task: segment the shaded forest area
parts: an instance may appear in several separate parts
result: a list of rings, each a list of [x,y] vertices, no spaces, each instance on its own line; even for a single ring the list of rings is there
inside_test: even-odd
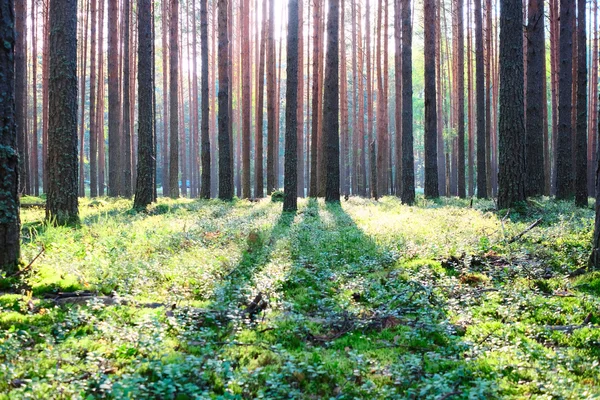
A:
[[[382,399],[596,398],[600,396],[600,165],[598,0],[4,0],[0,2],[0,240],[0,399],[40,398],[189,399],[295,398]]]

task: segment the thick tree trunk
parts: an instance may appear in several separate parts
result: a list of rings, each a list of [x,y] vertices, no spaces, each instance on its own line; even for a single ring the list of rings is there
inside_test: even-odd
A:
[[[320,114],[319,110],[321,94],[320,89],[320,67],[321,49],[320,44],[321,40],[320,35],[320,25],[322,9],[322,0],[314,0],[314,17],[313,64],[313,77],[312,100],[312,119],[311,142],[311,159],[310,180],[309,197],[318,197],[319,176],[318,159],[320,150],[319,149]]]
[[[136,189],[134,203],[134,209],[144,209],[153,201],[154,183],[154,162],[153,156],[154,148],[154,120],[153,99],[154,83],[152,67],[152,48],[153,44],[151,26],[152,13],[151,8],[151,0],[138,0],[137,6],[138,22],[138,135],[138,156]]]
[[[323,126],[326,149],[326,172],[327,170],[325,200],[328,202],[340,202],[340,174],[339,113],[339,14],[340,0],[329,0],[329,5],[327,27],[327,50],[325,70],[324,98],[323,103]]]
[[[305,196],[304,188],[305,186],[304,159],[304,47],[303,49],[304,42],[303,38],[304,20],[303,16],[304,0],[298,0],[298,68],[297,70],[298,78],[297,114],[297,193],[300,198]]]
[[[9,274],[16,270],[20,255],[20,228],[18,187],[19,177],[19,162],[17,146],[17,132],[15,112],[15,45],[14,16],[13,9],[14,5],[13,0],[8,0],[0,3],[0,39],[4,45],[0,48],[0,113],[2,117],[0,121],[0,173],[3,178],[0,182],[0,271]]]
[[[413,130],[413,107],[412,98],[413,94],[412,77],[412,33],[411,0],[402,0],[402,184],[401,199],[403,203],[411,205],[415,202],[414,174]]]
[[[435,61],[435,49],[436,27],[435,0],[425,0],[424,6],[425,42],[425,150],[425,180],[424,193],[426,198],[434,198],[439,197],[437,161],[437,115],[436,98]]]
[[[223,200],[232,200],[234,191],[233,182],[233,176],[231,164],[232,158],[231,149],[229,101],[230,92],[229,87],[230,80],[229,71],[229,63],[228,0],[218,0],[218,31],[219,35],[218,56],[219,91],[218,98],[219,103],[218,122],[219,165],[219,198]]]
[[[487,190],[486,153],[485,106],[484,68],[483,34],[482,21],[482,13],[481,0],[475,0],[475,5],[474,9],[475,15],[475,31],[476,53],[476,108],[477,130],[477,198],[488,198]]]
[[[287,60],[286,109],[285,163],[284,180],[284,196],[283,211],[297,211],[297,177],[298,161],[297,157],[298,131],[297,125],[298,87],[298,58],[299,48],[298,43],[300,34],[298,16],[299,13],[298,0],[289,0],[288,11]]]
[[[573,38],[573,16],[575,12],[574,0],[560,0],[560,14],[559,53],[560,61],[558,89],[559,95],[558,114],[559,116],[556,149],[556,168],[557,172],[556,189],[556,195],[557,199],[565,199],[572,198],[573,194],[572,121],[572,83],[573,79],[572,72],[573,50],[572,46]]]
[[[576,127],[577,131],[576,140],[576,161],[575,170],[576,174],[575,185],[575,202],[578,207],[586,207],[588,203],[587,176],[587,73],[587,66],[586,62],[587,52],[586,17],[586,0],[578,0],[578,17],[577,40],[578,44],[577,49],[578,53],[577,84],[577,120]]]
[[[527,47],[527,75],[526,130],[525,147],[526,155],[525,160],[526,196],[541,196],[544,191],[544,156],[543,152],[544,118],[543,108],[545,107],[543,92],[543,81],[538,77],[545,77],[544,7],[544,0],[529,0],[527,35],[528,42]]]
[[[500,96],[499,133],[499,150],[500,158],[498,204],[499,209],[509,208],[517,203],[525,200],[524,161],[525,152],[524,145],[524,85],[523,62],[523,35],[522,30],[523,12],[521,0],[501,0],[500,27],[500,60],[512,60],[500,63]]]
[[[46,205],[46,218],[57,224],[70,224],[78,222],[78,201],[77,126],[77,32],[77,0],[52,0],[50,6],[50,58],[49,101],[50,115],[48,137],[49,141],[48,152],[48,191]]]

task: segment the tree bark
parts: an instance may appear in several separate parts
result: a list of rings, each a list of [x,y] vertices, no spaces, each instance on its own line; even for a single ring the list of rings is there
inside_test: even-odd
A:
[[[482,13],[481,0],[475,0],[475,5],[474,9],[475,15],[475,31],[476,53],[476,108],[477,130],[477,198],[488,198],[487,190],[486,153],[485,106],[484,68],[483,34],[482,21]]]
[[[151,0],[138,0],[137,8],[138,18],[138,131],[138,157],[136,190],[134,204],[134,209],[144,209],[153,201],[154,183],[154,162],[153,156],[154,148],[154,120],[153,99],[154,83],[152,69],[152,41],[151,20],[152,16],[151,5]]]
[[[228,0],[218,0],[218,32],[219,36],[218,51],[218,64],[219,86],[218,100],[219,104],[218,121],[219,166],[219,198],[222,200],[232,200],[234,188],[233,185],[233,176],[231,164],[232,158],[231,150],[230,131],[229,98],[230,94],[229,87],[230,78],[229,73],[229,63]]]
[[[38,134],[38,113],[37,90],[37,68],[38,64],[37,43],[37,30],[36,7],[36,1],[31,1],[31,8],[32,32],[32,86],[33,108],[33,127],[32,131],[33,135],[32,140],[32,156],[31,181],[33,188],[33,195],[39,196],[39,152],[38,145],[39,141]]]
[[[572,131],[572,122],[571,118],[572,108],[572,84],[573,78],[572,73],[573,51],[572,47],[573,43],[573,15],[575,12],[574,0],[560,0],[560,18],[559,51],[560,62],[558,87],[559,97],[558,114],[559,116],[556,149],[556,168],[557,172],[556,189],[556,195],[557,199],[567,199],[572,198],[573,194]]]
[[[19,180],[19,162],[17,144],[17,130],[15,112],[15,42],[14,5],[13,0],[8,0],[0,3],[0,39],[4,45],[0,48],[0,113],[2,117],[0,121],[0,174],[3,178],[0,182],[0,271],[10,274],[16,270],[20,256],[20,229],[18,184]]]
[[[48,189],[46,205],[46,218],[57,224],[73,224],[79,221],[78,211],[77,116],[78,105],[77,100],[77,0],[52,0],[50,6],[50,54],[49,107],[52,111],[49,118],[48,145]]]
[[[28,153],[27,144],[27,57],[27,53],[26,0],[17,0],[14,7],[15,21],[15,39],[16,37],[14,58],[15,68],[14,72],[15,84],[14,97],[15,95],[15,116],[17,128],[17,143],[19,155],[19,193],[28,194],[29,179],[27,162],[26,161]]]
[[[457,92],[457,119],[458,124],[457,129],[458,151],[458,195],[461,199],[466,197],[465,166],[465,111],[464,78],[464,30],[463,15],[464,13],[463,0],[457,0],[456,6],[457,20],[457,74],[456,78]]]
[[[298,0],[289,0],[288,11],[287,56],[286,111],[285,161],[284,190],[284,198],[283,211],[293,212],[297,210],[297,175],[298,161],[297,157],[298,131],[297,123],[298,89],[298,59],[299,47],[298,43],[299,37],[298,4]]]
[[[412,33],[411,0],[402,0],[402,183],[401,198],[402,202],[408,205],[412,205],[415,200],[414,173],[413,129],[413,107],[412,98],[413,94],[412,75]]]
[[[424,193],[426,198],[435,198],[439,197],[437,158],[437,115],[436,98],[435,61],[436,16],[435,11],[435,0],[425,0],[424,6],[425,42],[425,132],[425,180]]]
[[[108,102],[109,106],[108,119],[108,130],[109,172],[108,195],[112,197],[118,196],[122,194],[121,178],[123,166],[120,159],[122,144],[122,136],[120,130],[122,111],[121,104],[119,78],[119,51],[118,0],[109,0],[108,19]]]
[[[179,95],[179,34],[178,36],[179,24],[178,18],[179,10],[179,0],[170,0],[169,37],[169,77],[170,89],[169,100],[170,104],[169,109],[169,123],[170,127],[169,146],[169,196],[175,199],[179,197]]]
[[[201,82],[201,105],[202,103],[201,132],[202,172],[200,197],[204,199],[209,199],[211,195],[211,148],[209,128],[210,109],[209,96],[209,72],[208,25],[208,0],[200,0],[201,11],[201,55],[202,59]]]
[[[586,0],[578,0],[577,51],[578,51],[577,86],[577,120],[576,127],[577,131],[576,140],[576,158],[575,200],[576,205],[580,207],[587,207],[588,203],[587,176],[587,75],[587,62],[586,64],[587,50],[586,19]]]
[[[123,10],[122,10],[124,30],[123,35],[123,74],[122,78],[123,106],[123,138],[121,151],[122,169],[122,175],[121,179],[122,187],[122,196],[129,199],[132,195],[132,148],[131,144],[132,136],[130,122],[131,115],[130,114],[131,107],[130,70],[130,0],[123,0]],[[150,79],[145,82],[153,82]]]
[[[323,103],[323,127],[326,146],[326,172],[327,170],[325,200],[328,202],[340,202],[340,170],[339,119],[339,23],[339,14],[340,0],[329,0],[329,5],[327,27],[327,50],[325,70],[324,98]]]
[[[523,62],[523,35],[522,31],[523,11],[521,0],[501,0],[500,25],[500,60],[511,60],[511,62],[500,62],[500,95],[499,132],[499,152],[500,156],[498,204],[499,209],[510,208],[517,203],[525,200],[524,163],[525,152],[524,147],[524,85]]]

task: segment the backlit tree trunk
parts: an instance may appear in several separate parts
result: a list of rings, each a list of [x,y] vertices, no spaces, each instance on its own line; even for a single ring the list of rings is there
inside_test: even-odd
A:
[[[329,5],[327,27],[327,49],[325,71],[323,110],[323,126],[326,149],[326,168],[327,174],[325,200],[328,202],[340,202],[340,170],[339,123],[339,14],[340,0],[329,0]]]
[[[233,176],[231,163],[232,159],[230,133],[230,116],[229,99],[230,93],[229,88],[230,78],[228,69],[229,63],[228,4],[228,0],[218,0],[218,64],[219,86],[218,103],[219,101],[218,122],[219,166],[219,198],[223,200],[232,200],[234,191],[233,182]]]
[[[577,131],[576,140],[576,161],[575,170],[576,174],[575,185],[575,201],[577,206],[582,207],[587,206],[588,202],[587,179],[587,78],[587,66],[586,62],[587,52],[586,19],[586,0],[578,0],[578,14],[577,40],[578,44],[577,49],[578,53],[577,84],[577,120],[576,127]]]
[[[403,203],[411,205],[415,202],[414,174],[413,130],[413,107],[412,98],[413,94],[412,77],[412,33],[411,0],[402,0],[402,184],[401,199]]]
[[[201,103],[202,107],[201,126],[201,152],[202,172],[200,198],[209,199],[211,195],[211,148],[209,128],[209,116],[210,112],[209,93],[209,81],[208,22],[208,0],[200,0],[201,11],[201,55],[202,59],[201,84]]]
[[[477,130],[477,198],[488,198],[487,190],[486,153],[485,106],[484,68],[483,34],[482,21],[482,13],[481,0],[475,0],[475,5],[474,9],[475,15],[476,68],[476,108]]]
[[[424,189],[425,197],[430,198],[434,198],[439,197],[438,184],[437,155],[437,113],[436,98],[435,61],[435,49],[436,27],[435,0],[425,0],[424,6],[425,28],[425,136],[425,184]]]
[[[297,211],[297,172],[298,164],[297,153],[298,135],[297,122],[298,82],[298,57],[299,49],[298,42],[299,38],[298,3],[299,0],[289,0],[288,11],[287,60],[286,111],[286,128],[285,145],[284,198],[283,211]]]

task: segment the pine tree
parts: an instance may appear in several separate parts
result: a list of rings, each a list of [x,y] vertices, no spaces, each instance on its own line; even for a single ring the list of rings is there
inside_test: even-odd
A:
[[[437,109],[436,102],[435,51],[436,25],[435,0],[425,0],[424,6],[425,28],[425,180],[424,193],[426,198],[434,198],[439,197],[438,175],[437,162]]]
[[[526,182],[526,196],[539,196],[543,194],[544,188],[544,174],[543,133],[544,115],[543,110],[545,106],[543,92],[543,81],[538,77],[545,76],[544,7],[544,0],[529,0],[527,34],[527,69],[526,136],[525,140],[526,160],[525,172]]]
[[[121,187],[122,164],[120,160],[122,143],[122,137],[120,127],[122,114],[119,78],[119,29],[118,22],[119,18],[118,13],[118,0],[108,0],[108,66],[107,70],[108,74],[108,103],[109,107],[108,116],[108,133],[109,173],[108,192],[109,196],[115,197],[122,194]]]
[[[208,34],[208,0],[200,0],[201,11],[201,55],[202,59],[201,84],[201,103],[202,109],[201,124],[201,154],[202,172],[200,197],[206,199],[210,199],[211,187],[211,147],[209,129],[209,114],[210,110],[209,95],[209,67]]]
[[[287,57],[286,109],[285,161],[284,182],[284,198],[283,211],[297,211],[297,172],[298,168],[297,147],[298,142],[297,138],[298,130],[297,126],[298,80],[298,73],[299,65],[298,61],[299,45],[298,45],[300,33],[298,15],[299,13],[298,0],[289,0],[288,9]]]
[[[572,198],[573,192],[573,170],[572,137],[572,87],[573,77],[572,73],[573,61],[573,16],[575,12],[574,0],[560,0],[560,16],[559,53],[560,63],[558,83],[558,128],[556,146],[556,195],[557,199],[565,199]]]
[[[77,111],[78,107],[77,92],[77,0],[52,0],[50,4],[50,33],[49,108],[53,111],[49,113],[48,142],[48,189],[46,205],[46,218],[58,224],[68,224],[77,223],[79,219],[78,210]]]
[[[411,6],[411,0],[402,0],[402,97],[402,182],[401,199],[403,203],[411,205],[415,202],[414,171],[413,128],[413,102],[412,98],[413,94],[412,71],[412,29]]]
[[[475,40],[476,54],[475,58],[476,70],[476,113],[477,127],[476,126],[477,135],[477,198],[488,198],[487,187],[487,174],[486,155],[485,95],[484,78],[484,61],[483,40],[482,11],[481,0],[474,0],[475,24]]]
[[[586,20],[586,0],[578,0],[578,13],[577,40],[578,44],[577,49],[578,53],[577,82],[577,96],[576,141],[575,145],[576,153],[575,161],[576,159],[575,171],[576,175],[575,184],[575,202],[578,207],[587,207],[588,203],[587,178],[587,94],[587,65],[586,61],[587,53]]]
[[[169,98],[169,124],[170,128],[169,143],[169,196],[175,199],[179,197],[179,32],[179,0],[170,0],[169,37]]]
[[[325,200],[328,202],[340,202],[340,158],[339,135],[339,17],[339,4],[340,0],[329,0],[329,5],[327,27],[327,49],[325,71],[324,96],[323,105],[323,127],[325,143],[326,147],[325,151],[326,159],[326,187]]]
[[[4,45],[0,48],[0,115],[0,150],[0,174],[3,178],[0,181],[0,228],[0,271],[11,274],[17,267],[20,255],[20,228],[18,187],[19,177],[19,162],[17,146],[17,131],[15,113],[15,38],[14,24],[13,0],[8,0],[0,3],[0,39]]]
[[[457,118],[458,162],[458,196],[462,198],[466,198],[465,165],[465,99],[464,88],[465,84],[464,79],[464,26],[463,19],[464,9],[463,4],[464,0],[456,0],[456,18],[457,24],[456,28],[457,34],[457,73],[456,77],[457,99]]]
[[[500,51],[499,56],[501,60],[511,60],[511,62],[500,62],[499,154],[500,158],[498,179],[498,208],[503,209],[510,208],[517,203],[525,200],[525,184],[524,180],[525,160],[524,135],[525,131],[524,118],[524,85],[523,62],[523,35],[522,31],[523,11],[521,0],[501,0],[500,25]]]
[[[154,116],[153,99],[154,83],[152,67],[152,38],[151,23],[152,15],[151,0],[138,0],[137,8],[138,20],[138,103],[138,151],[137,178],[134,205],[134,209],[143,209],[153,202],[155,162],[153,155],[154,151]]]
[[[229,66],[228,0],[218,0],[218,64],[219,86],[218,103],[219,101],[218,122],[219,166],[219,198],[223,200],[232,200],[234,188],[233,185],[233,176],[231,162],[232,160],[230,134],[230,117],[229,98],[230,94],[229,85],[230,85]]]

